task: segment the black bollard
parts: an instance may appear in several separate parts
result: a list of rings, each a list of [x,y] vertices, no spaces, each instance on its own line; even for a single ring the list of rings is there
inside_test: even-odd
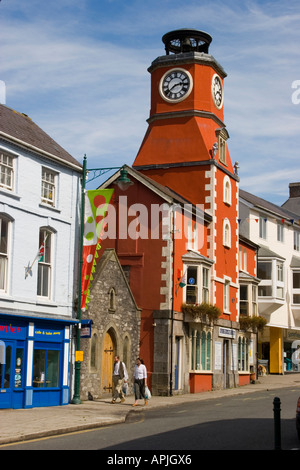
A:
[[[281,404],[280,399],[279,397],[275,397],[273,402],[274,408],[273,407],[274,415],[274,442],[275,446],[274,450],[281,450],[281,419],[280,414],[281,410],[280,406]]]

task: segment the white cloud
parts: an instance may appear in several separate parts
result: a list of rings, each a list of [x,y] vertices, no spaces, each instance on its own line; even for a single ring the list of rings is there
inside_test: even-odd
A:
[[[156,57],[165,53],[160,37],[169,30],[185,27],[193,27],[207,31],[213,38],[210,51],[228,73],[225,83],[225,122],[231,137],[229,144],[232,160],[240,162],[242,181],[255,189],[268,191],[271,198],[279,192],[287,191],[287,178],[297,174],[298,164],[300,106],[293,105],[291,84],[300,77],[299,67],[300,57],[299,7],[295,0],[285,4],[278,1],[208,1],[204,3],[194,0],[183,6],[180,0],[154,0],[150,2],[114,0],[102,0],[98,2],[83,0],[79,3],[68,0],[42,2],[38,0],[24,3],[19,0],[4,1],[0,5],[4,14],[1,25],[2,63],[1,78],[7,85],[7,105],[29,114],[39,125],[80,161],[85,152],[91,162],[116,166],[133,161],[146,131],[150,105],[150,77],[146,69]],[[282,180],[274,178],[281,173],[285,176]],[[288,161],[289,171],[282,172]],[[258,171],[260,184],[255,183]],[[263,178],[269,182],[262,185]],[[271,170],[274,177],[268,178]]]

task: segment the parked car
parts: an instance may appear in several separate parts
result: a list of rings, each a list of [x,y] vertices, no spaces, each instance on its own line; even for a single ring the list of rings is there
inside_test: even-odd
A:
[[[300,397],[299,397],[297,402],[296,415],[296,427],[298,435],[298,439],[300,440]]]

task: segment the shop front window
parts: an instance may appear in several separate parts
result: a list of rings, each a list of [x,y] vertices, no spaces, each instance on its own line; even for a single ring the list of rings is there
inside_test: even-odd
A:
[[[210,331],[202,330],[203,331],[197,330],[193,330],[191,340],[191,370],[196,371],[211,370],[211,343],[212,339]]]
[[[247,338],[239,337],[238,344],[238,370],[241,371],[248,371],[249,363],[249,346]]]
[[[36,349],[34,353],[33,383],[33,387],[47,387],[47,388],[59,386],[59,374],[60,356],[60,352],[56,350],[50,350]]]
[[[11,378],[11,365],[12,347],[10,346],[6,346],[6,344],[2,341],[0,341],[0,388],[10,388]]]

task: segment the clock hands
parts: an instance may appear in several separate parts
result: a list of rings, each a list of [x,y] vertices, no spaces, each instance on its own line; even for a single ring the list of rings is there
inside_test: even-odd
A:
[[[184,69],[177,68],[179,69],[173,69],[167,72],[162,76],[159,87],[159,91],[163,99],[170,102],[177,102],[182,100],[188,96],[192,89],[192,77],[189,72]]]
[[[175,88],[177,86],[181,86],[179,85],[183,86],[184,85],[183,81],[180,81],[178,84],[178,82],[174,84],[173,83],[173,87],[172,85],[170,89],[169,87],[169,91],[172,91],[174,87]]]

